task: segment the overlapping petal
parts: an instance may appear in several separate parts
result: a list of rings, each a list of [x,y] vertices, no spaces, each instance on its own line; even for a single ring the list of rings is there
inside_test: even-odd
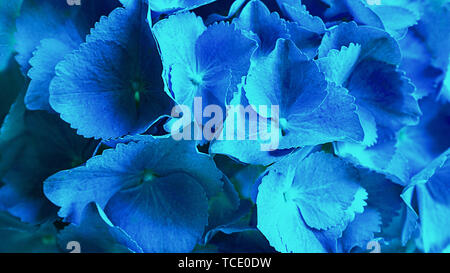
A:
[[[416,202],[418,210],[420,229],[420,238],[425,252],[442,252],[449,244],[449,236],[446,228],[449,224],[449,218],[448,217],[450,208],[448,182],[449,184],[450,168],[449,151],[446,151],[431,163],[421,172],[412,178],[411,183],[405,190],[403,194],[404,199],[409,207],[413,208],[413,202]],[[408,198],[413,191],[417,199],[412,200]]]
[[[56,76],[52,81],[50,87],[50,105],[66,121],[81,134],[87,137],[103,138],[108,139],[143,132],[162,115],[170,113],[171,99],[164,93],[161,75],[162,68],[155,42],[149,27],[145,22],[145,5],[139,2],[126,8],[118,8],[111,13],[108,18],[103,18],[97,25],[80,49],[68,55],[56,66]],[[79,119],[79,112],[83,112],[83,119]]]
[[[89,160],[84,166],[58,173],[47,179],[44,186],[44,192],[49,199],[60,207],[59,215],[67,220],[79,224],[84,208],[91,202],[95,202],[103,209],[112,223],[122,229],[146,252],[180,252],[192,250],[202,235],[208,219],[208,197],[218,193],[222,186],[222,175],[209,157],[198,153],[192,142],[176,142],[171,139],[155,139],[149,136],[146,140],[117,145],[117,147]],[[171,240],[165,240],[167,235]]]
[[[256,42],[246,36],[232,24],[226,23],[216,23],[206,28],[200,18],[191,13],[183,13],[178,15],[174,15],[157,23],[153,28],[160,48],[164,67],[164,74],[166,86],[166,90],[175,100],[179,104],[192,108],[194,97],[202,97],[204,104],[209,105],[213,104],[223,106],[228,102],[229,95],[237,91],[237,86],[241,81],[242,77],[246,75],[250,65],[250,58],[256,48]],[[172,37],[181,30],[183,34],[177,44],[172,43]],[[183,27],[188,27],[188,31],[183,31]]]
[[[353,219],[355,213],[363,211],[365,192],[355,181],[352,169],[343,162],[329,154],[321,153],[314,153],[303,159],[294,155],[275,164],[268,169],[268,173],[263,179],[258,191],[257,203],[258,207],[258,227],[276,250],[283,252],[323,252],[328,251],[327,246],[336,244],[332,242],[340,237],[339,231],[345,230],[349,219]],[[335,174],[329,177],[330,172]],[[296,162],[295,166],[292,162]]]
[[[347,94],[347,90],[332,84],[328,85],[323,74],[315,63],[311,61],[289,40],[279,39],[274,51],[266,58],[253,63],[246,80],[245,89],[250,104],[256,107],[278,105],[280,111],[279,116],[268,116],[274,119],[278,119],[282,135],[280,149],[321,144],[342,139],[351,139],[358,140],[362,139],[362,130],[355,112],[356,108],[353,104],[353,98]]]

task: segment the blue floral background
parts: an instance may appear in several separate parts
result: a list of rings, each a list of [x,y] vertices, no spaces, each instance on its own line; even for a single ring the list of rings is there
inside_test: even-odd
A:
[[[380,252],[450,252],[450,32],[450,0],[41,0],[0,0],[0,252],[71,252],[75,244],[80,252],[372,252],[374,244]],[[206,105],[280,105],[278,116],[255,113],[254,117],[281,121],[279,145],[275,151],[262,151],[257,140],[175,140],[170,136],[171,110],[176,105],[193,107],[194,97],[202,97]],[[238,120],[251,122],[252,115],[238,114]]]

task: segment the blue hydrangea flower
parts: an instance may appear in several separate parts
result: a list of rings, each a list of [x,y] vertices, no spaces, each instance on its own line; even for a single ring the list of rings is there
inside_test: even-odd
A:
[[[81,39],[70,44],[66,44],[56,39],[43,39],[40,43],[29,62],[31,67],[28,73],[28,76],[31,80],[26,94],[25,101],[27,108],[31,110],[46,110],[51,112],[53,111],[49,103],[49,86],[51,81],[55,75],[55,65],[64,58],[64,56],[72,51],[81,43]]]
[[[268,58],[253,64],[247,77],[245,86],[246,94],[251,105],[280,105],[280,116],[271,118],[279,118],[280,127],[284,136],[281,140],[280,149],[320,144],[341,139],[362,140],[363,134],[355,112],[356,108],[353,104],[353,98],[347,94],[346,90],[332,84],[328,85],[323,75],[319,70],[317,65],[300,52],[294,44],[288,40],[278,40],[275,50],[270,54]]]
[[[24,221],[36,223],[56,217],[56,209],[44,196],[42,192],[42,184],[45,179],[56,172],[62,170],[80,165],[93,155],[97,147],[98,142],[91,139],[86,139],[78,135],[64,122],[56,116],[43,111],[26,111],[23,102],[23,94],[12,107],[2,126],[0,133],[0,147],[2,151],[2,159],[0,163],[0,174],[3,184],[0,188],[0,209],[5,210]]]
[[[341,160],[323,152],[309,154],[305,159],[296,153],[269,167],[267,173],[263,178],[258,190],[257,202],[258,214],[258,227],[277,251],[284,252],[320,252],[337,251],[337,239],[342,236],[342,232],[354,218],[356,213],[362,213],[366,204],[364,200],[368,197],[366,191],[358,185],[354,171]]]
[[[16,44],[15,49],[18,53],[16,59],[21,66],[23,72],[26,74],[30,67],[29,61],[32,57],[33,52],[43,39],[56,39],[69,46],[72,43],[81,42],[89,31],[90,24],[96,21],[101,14],[93,15],[91,18],[87,16],[82,16],[78,13],[84,6],[76,7],[70,7],[65,1],[53,0],[47,1],[27,0],[23,0],[23,4],[20,11],[20,15],[16,21],[16,26],[17,30],[15,34]],[[92,6],[95,1],[87,0],[84,7]],[[102,1],[103,5],[108,7],[110,1]],[[44,14],[47,16],[42,16]]]
[[[276,43],[279,38],[287,39],[291,39],[302,52],[310,58],[314,58],[316,56],[318,47],[320,43],[321,37],[316,33],[309,30],[305,27],[296,22],[287,21],[281,18],[276,12],[270,13],[269,9],[260,0],[253,0],[248,2],[241,12],[238,18],[234,19],[233,22],[235,24],[242,30],[249,33],[249,37],[257,40],[259,47],[254,57],[262,55],[268,55],[275,47]]]
[[[368,243],[374,239],[375,234],[381,232],[381,221],[378,211],[369,207],[364,210],[364,213],[356,214],[354,219],[347,227],[338,241],[338,247],[339,251],[345,253],[353,251],[358,248],[366,251]]]
[[[407,77],[397,68],[401,60],[401,55],[399,47],[395,40],[384,31],[369,27],[360,27],[353,23],[342,23],[325,36],[319,49],[319,58],[318,63],[321,69],[326,75],[328,80],[347,88],[350,94],[356,98],[355,102],[358,107],[357,111],[364,131],[364,140],[362,144],[344,143],[338,143],[336,147],[338,152],[341,156],[353,157],[357,163],[370,168],[389,173],[389,163],[395,151],[395,135],[399,130],[408,125],[415,125],[419,120],[421,113],[417,100],[414,96],[415,88]],[[378,156],[383,157],[382,161],[376,160]]]
[[[403,187],[387,179],[386,176],[366,169],[359,169],[359,183],[368,193],[367,205],[378,212],[383,228],[387,227],[392,223],[393,219],[399,215],[402,209],[402,205],[403,203],[400,197]]]
[[[176,142],[171,139],[155,139],[149,136],[146,140],[124,144],[118,144],[115,149],[105,151],[101,156],[93,157],[84,166],[58,173],[47,179],[44,185],[44,192],[51,201],[61,208],[58,214],[67,221],[79,224],[85,207],[91,202],[96,202],[113,224],[122,230],[146,252],[180,252],[191,251],[200,239],[208,222],[208,198],[216,195],[222,188],[221,173],[209,157],[198,153],[192,142]]]
[[[0,2],[0,190],[0,252],[165,252],[315,252],[368,253],[373,245],[382,252],[449,252],[450,178],[450,60],[449,1],[395,0],[102,0],[63,1],[7,0]],[[194,125],[194,140],[176,140],[174,126],[182,124],[183,134]],[[216,139],[206,135],[199,139],[197,129],[204,126],[207,130],[213,128]],[[187,106],[192,114],[182,107],[182,117],[176,117],[174,106]]]
[[[222,140],[220,139],[214,139],[210,145],[210,153],[215,154],[227,155],[240,162],[250,164],[267,166],[281,159],[286,155],[292,152],[295,149],[286,149],[271,151],[261,151],[261,145],[271,145],[262,139],[270,138],[270,133],[256,131],[257,136],[253,135],[250,130],[246,130],[244,135],[240,137],[236,129],[231,139]],[[224,121],[224,125],[220,133],[228,126],[235,126],[235,123],[240,124],[256,124],[260,122],[270,123],[270,119],[259,115],[252,107],[248,107],[249,103],[245,96],[245,92],[240,85],[239,92],[235,95],[230,103],[233,106],[242,105],[246,107],[239,107],[234,119],[232,118],[228,118]],[[281,135],[281,132],[276,132],[277,135]]]
[[[269,9],[259,0],[255,0],[248,2],[241,12],[239,18],[234,19],[233,22],[239,28],[255,35],[254,37],[258,42],[258,51],[266,55],[272,51],[275,47],[276,41],[280,38],[288,39],[289,37],[286,21],[280,18],[277,13],[270,13]]]
[[[449,188],[448,184],[450,180],[450,150],[449,149],[431,163],[422,171],[411,179],[411,182],[405,190],[402,196],[410,209],[414,211],[415,219],[418,218],[420,229],[420,235],[419,239],[424,252],[441,252],[449,247],[450,242],[448,230],[449,220],[448,216],[450,212],[449,192]],[[417,211],[414,210],[414,204],[417,204]]]
[[[52,111],[49,102],[49,88],[50,82],[55,75],[55,67],[58,62],[64,59],[64,56],[74,50],[84,41],[85,37],[93,23],[102,15],[109,13],[115,5],[113,1],[98,1],[86,0],[81,7],[70,6],[62,1],[47,1],[43,3],[39,1],[29,0],[25,0],[21,14],[17,20],[17,29],[16,38],[18,41],[16,50],[20,53],[15,57],[21,66],[24,73],[30,78],[30,82],[25,99],[26,107],[31,110],[43,110]],[[41,13],[47,14],[42,20]]]
[[[2,239],[2,244],[0,244],[0,253],[55,253],[59,252],[57,245],[57,231],[52,222],[46,222],[39,226],[29,224],[21,222],[18,218],[14,217],[9,214],[4,212],[0,212],[0,235]]]
[[[129,5],[125,8],[117,8],[107,17],[103,17],[87,38],[87,42],[81,45],[79,50],[66,56],[64,60],[56,66],[56,76],[52,81],[50,87],[50,104],[55,111],[61,114],[61,118],[69,123],[83,136],[109,139],[144,132],[161,116],[170,113],[171,100],[163,91],[163,86],[161,76],[161,65],[156,45],[149,27],[145,21],[146,15],[146,7],[141,1],[135,1],[134,5]],[[82,112],[83,118],[78,114]]]
[[[276,1],[284,16],[290,20],[297,23],[301,26],[312,32],[320,34],[324,33],[326,29],[325,25],[321,18],[316,16],[312,16],[307,9],[305,5],[303,5],[301,0],[276,0]]]
[[[94,253],[115,252],[119,253],[130,252],[137,252],[139,253],[143,251],[125,232],[118,227],[113,225],[99,206],[94,203],[90,203],[85,208],[79,225],[71,224],[67,226],[58,233],[58,243],[61,249],[67,249],[68,244],[74,241],[80,243],[80,252],[85,253]]]
[[[256,42],[248,38],[232,24],[220,22],[205,28],[201,18],[192,13],[181,13],[170,17],[155,24],[154,33],[158,42],[164,69],[163,75],[165,82],[166,92],[171,95],[178,104],[192,107],[194,97],[202,97],[204,106],[213,104],[223,106],[229,101],[229,96],[237,91],[237,86],[241,81],[242,77],[247,74],[250,64],[250,58],[256,48]],[[178,36],[178,43],[173,42],[173,36]]]

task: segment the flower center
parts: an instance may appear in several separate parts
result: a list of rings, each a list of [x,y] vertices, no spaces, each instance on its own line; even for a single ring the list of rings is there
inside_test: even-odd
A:
[[[280,118],[279,121],[279,125],[281,132],[282,136],[285,136],[288,132],[288,121],[284,118]]]
[[[134,93],[134,98],[136,105],[136,106],[138,109],[141,101],[141,93],[144,93],[145,91],[145,87],[142,81],[138,80],[136,80],[131,82],[131,86],[132,90]]]
[[[154,179],[158,177],[153,171],[146,169],[143,174],[142,182],[150,182],[154,180]]]
[[[192,73],[189,78],[189,79],[193,85],[198,86],[202,85],[203,79],[202,75],[194,73]]]

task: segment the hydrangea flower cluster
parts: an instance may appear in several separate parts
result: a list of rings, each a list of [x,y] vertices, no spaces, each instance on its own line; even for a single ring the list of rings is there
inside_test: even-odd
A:
[[[68,252],[74,241],[85,252],[369,252],[374,244],[383,252],[450,252],[450,4],[448,0],[84,0],[78,2],[61,0],[15,0],[0,2],[0,239],[0,252]],[[213,117],[219,122],[212,126],[215,138],[175,139],[173,127],[197,131]],[[269,133],[263,125],[239,136],[239,130],[227,130],[252,123],[277,124],[269,132],[277,138],[277,145],[262,150],[263,141],[253,136]],[[188,114],[212,105],[221,110],[240,105],[235,113],[218,116],[206,111],[193,117]],[[256,106],[277,106],[277,111],[264,111]],[[217,137],[226,130],[227,138]]]

